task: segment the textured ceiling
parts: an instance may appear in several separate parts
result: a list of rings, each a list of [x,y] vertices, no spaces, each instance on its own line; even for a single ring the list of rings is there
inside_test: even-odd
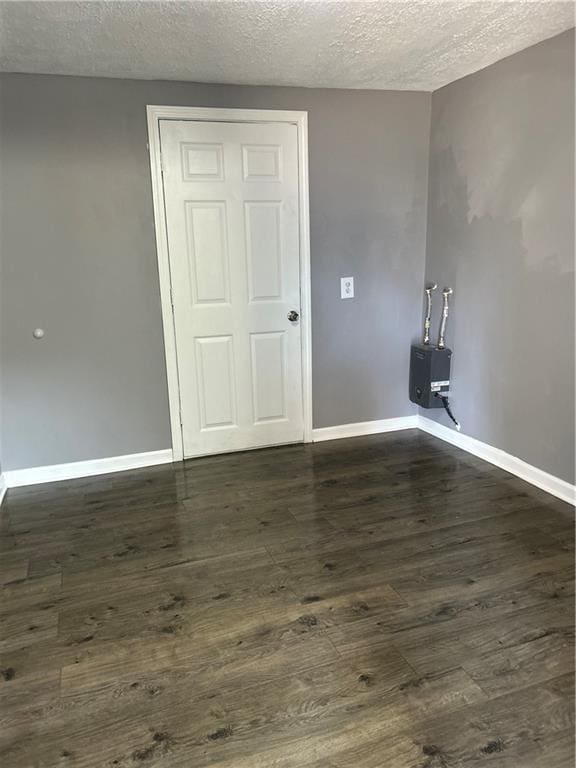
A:
[[[515,52],[574,26],[573,2],[491,1],[406,0],[402,2],[349,0],[193,0],[189,2],[146,2],[127,0],[120,2],[0,2],[0,71],[208,82],[431,91]]]

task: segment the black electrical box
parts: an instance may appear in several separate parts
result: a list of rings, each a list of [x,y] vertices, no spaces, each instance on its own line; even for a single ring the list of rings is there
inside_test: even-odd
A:
[[[409,396],[411,401],[424,408],[443,408],[443,403],[436,393],[447,395],[449,391],[452,350],[445,348],[441,349],[430,345],[414,344],[411,348],[409,388]]]

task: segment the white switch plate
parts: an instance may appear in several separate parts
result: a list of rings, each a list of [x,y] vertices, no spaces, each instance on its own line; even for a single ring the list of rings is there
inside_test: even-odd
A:
[[[345,277],[341,279],[341,299],[354,298],[354,277]]]

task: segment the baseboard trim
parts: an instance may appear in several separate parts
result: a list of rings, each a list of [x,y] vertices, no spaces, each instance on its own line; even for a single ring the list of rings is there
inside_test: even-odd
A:
[[[576,486],[569,483],[534,466],[504,451],[443,425],[423,416],[419,416],[419,428],[424,431],[484,460],[510,473],[572,505],[576,504]]]
[[[504,470],[572,505],[576,504],[576,486],[571,484],[497,448],[420,415],[408,416],[315,429],[312,433],[312,442],[317,442],[417,428],[447,442]],[[8,488],[18,487],[105,474],[169,463],[173,462],[173,454],[171,449],[64,464],[7,471],[0,475],[0,505]]]
[[[4,472],[4,481],[7,488],[11,488],[92,476],[117,472],[169,463],[173,461],[172,449],[162,450],[100,459],[48,466],[42,466],[17,470],[11,470]]]
[[[356,423],[346,424],[323,428],[313,429],[312,436],[312,441],[316,442],[367,435],[396,431],[414,428],[418,428],[418,415],[408,416]]]

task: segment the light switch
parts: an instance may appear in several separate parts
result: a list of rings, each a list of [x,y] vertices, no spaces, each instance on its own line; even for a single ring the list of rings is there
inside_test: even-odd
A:
[[[345,277],[341,279],[341,299],[354,298],[354,277]]]

